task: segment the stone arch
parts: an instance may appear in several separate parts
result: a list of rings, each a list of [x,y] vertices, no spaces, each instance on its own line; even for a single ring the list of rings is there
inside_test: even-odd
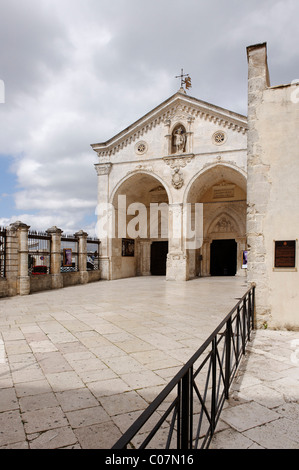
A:
[[[170,191],[164,181],[158,176],[149,171],[143,169],[128,173],[125,177],[123,177],[113,189],[110,196],[110,203],[114,207],[115,227],[115,237],[109,241],[110,245],[110,259],[111,279],[148,275],[153,274],[152,269],[152,245],[155,241],[155,248],[157,248],[157,243],[163,246],[165,261],[165,271],[166,269],[166,262],[165,243],[168,247],[168,208]],[[134,256],[124,256],[124,243],[129,243],[134,245]],[[123,200],[118,196],[126,196]]]
[[[219,237],[225,237],[225,234],[229,234],[236,233],[240,236],[242,235],[242,228],[239,226],[241,225],[235,216],[222,211],[218,211],[218,213],[209,224],[205,231],[204,236],[208,236],[213,233],[214,238],[218,233]]]
[[[219,171],[223,170],[225,175],[233,179],[233,182],[242,188],[247,193],[247,176],[246,172],[242,169],[228,163],[224,162],[217,162],[204,167],[193,176],[187,185],[185,190],[183,199],[184,203],[191,202],[192,197],[191,193],[195,183],[199,182],[203,189],[210,185],[215,183],[214,175]]]
[[[247,182],[245,171],[230,163],[217,162],[206,166],[193,176],[186,188],[184,195],[184,203],[203,203],[203,243],[200,249],[196,250],[189,250],[189,269],[190,277],[210,275],[210,247],[214,240],[226,239],[230,239],[235,241],[237,245],[237,274],[246,274],[241,270],[242,264],[240,257],[242,252],[246,247],[246,213],[247,209],[246,204]]]
[[[128,180],[136,175],[147,175],[157,180],[157,186],[160,182],[160,184],[165,190],[166,191],[169,203],[170,205],[172,202],[172,194],[170,189],[168,185],[159,175],[155,174],[152,172],[145,169],[140,170],[138,169],[129,173],[119,180],[110,193],[109,202],[113,204],[113,203],[115,196],[123,184],[127,182]]]

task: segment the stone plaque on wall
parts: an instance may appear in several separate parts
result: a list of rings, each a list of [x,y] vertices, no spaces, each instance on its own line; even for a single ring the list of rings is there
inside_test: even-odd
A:
[[[220,199],[233,198],[235,194],[235,185],[221,184],[222,185],[213,186],[213,199]]]
[[[275,268],[283,267],[284,268],[295,268],[295,255],[296,243],[295,239],[290,241],[275,241]]]

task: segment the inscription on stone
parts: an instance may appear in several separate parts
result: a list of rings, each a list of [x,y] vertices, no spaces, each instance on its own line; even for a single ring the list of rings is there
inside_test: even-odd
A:
[[[219,185],[213,187],[213,198],[216,199],[220,199],[233,198],[235,189],[234,185]]]

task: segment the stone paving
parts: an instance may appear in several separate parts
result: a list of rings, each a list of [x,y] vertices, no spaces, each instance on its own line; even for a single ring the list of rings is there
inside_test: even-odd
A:
[[[93,449],[109,449],[129,426],[157,395],[216,327],[247,289],[244,278],[205,278],[187,282],[168,282],[158,276],[111,281],[104,281],[19,297],[0,299],[0,448],[15,449]],[[233,447],[240,448],[270,447],[275,444],[266,439],[271,428],[282,437],[285,448],[298,445],[295,418],[298,414],[298,384],[297,343],[298,333],[284,332],[258,331],[251,346],[251,351],[242,365],[234,385],[235,389],[218,424],[217,433],[212,443],[213,448]],[[284,430],[290,429],[294,429],[288,438]],[[253,413],[252,422],[244,423]],[[263,426],[267,426],[267,434],[263,434]]]
[[[252,334],[252,339],[248,346],[246,355],[242,362],[232,386],[232,392],[223,412],[214,437],[210,446],[211,449],[299,449],[299,332],[266,330],[257,330]]]

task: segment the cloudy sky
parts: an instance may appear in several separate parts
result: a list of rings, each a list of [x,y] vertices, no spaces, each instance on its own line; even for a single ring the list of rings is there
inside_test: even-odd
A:
[[[267,41],[271,84],[279,85],[299,78],[299,0],[28,0],[0,0],[0,79],[5,88],[4,99],[0,97],[0,225],[6,225],[17,220],[25,222],[33,228],[44,230],[55,224],[67,233],[83,228],[94,235],[97,180],[94,167],[97,157],[90,144],[107,140],[176,92],[180,82],[174,78],[182,68],[193,78],[190,95],[243,114],[247,114],[247,67],[246,46]]]

